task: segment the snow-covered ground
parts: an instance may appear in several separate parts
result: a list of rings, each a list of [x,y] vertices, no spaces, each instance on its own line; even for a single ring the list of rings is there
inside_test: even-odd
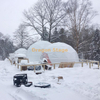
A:
[[[88,65],[84,64],[84,67],[81,67],[81,65],[76,65],[76,67],[72,68],[57,68],[50,71],[46,71],[43,73],[39,75],[37,75],[33,72],[35,71],[21,71],[14,66],[16,65],[11,65],[9,61],[7,59],[4,61],[0,61],[0,100],[100,100],[100,69],[96,69],[97,67],[97,65],[95,65],[90,69]],[[33,85],[30,87],[26,87],[22,85],[21,87],[15,87],[13,84],[13,77],[15,74],[19,74],[20,73],[27,73],[28,77],[28,80],[33,82]],[[51,88],[40,88],[34,87],[34,83],[38,83],[39,82],[44,82],[49,83],[51,84]],[[58,77],[59,76],[63,76],[63,80],[60,80],[59,84],[58,81],[56,77]]]

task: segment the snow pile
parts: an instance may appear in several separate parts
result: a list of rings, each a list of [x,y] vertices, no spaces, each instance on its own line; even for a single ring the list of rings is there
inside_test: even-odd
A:
[[[18,57],[16,58],[21,57],[26,58],[26,55],[24,54],[15,54],[15,57]]]
[[[99,66],[95,65],[94,65],[90,70],[88,65],[84,64],[84,67],[81,67],[80,63],[78,66],[79,67],[69,68],[57,68],[50,71],[46,71],[43,73],[39,75],[37,75],[32,71],[21,71],[15,67],[16,66],[10,64],[10,63],[7,59],[4,61],[0,61],[0,100],[100,100],[100,69],[94,69],[94,67],[96,68]],[[29,86],[28,88],[22,85],[22,86],[18,88],[13,85],[13,76],[16,74],[21,74],[23,73],[27,73],[28,77],[28,81],[32,81],[33,83],[33,84],[30,88]],[[43,82],[51,84],[51,88],[38,88],[34,87],[34,83]],[[58,81],[57,77],[62,75],[63,79],[58,82]]]
[[[50,45],[52,43],[45,41],[39,41],[35,43],[30,46],[27,51],[27,57],[31,63],[32,62],[35,61],[39,61],[40,59],[40,57],[42,53],[43,52],[38,50],[41,50]]]
[[[64,43],[59,42],[55,43],[54,43],[45,48],[46,49],[48,50],[49,49],[52,51],[49,51],[42,53],[41,60],[45,57],[50,60],[50,62],[54,63],[67,62],[79,62],[79,60],[77,52],[69,45]]]

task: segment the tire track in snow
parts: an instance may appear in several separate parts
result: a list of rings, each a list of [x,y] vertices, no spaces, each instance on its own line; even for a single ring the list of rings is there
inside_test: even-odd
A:
[[[22,89],[17,89],[14,93],[10,94],[15,100],[33,100],[31,99],[38,100],[47,100],[43,98],[41,98],[36,96],[30,92],[26,91],[21,88]]]
[[[9,93],[7,90],[7,89],[0,81],[0,100],[15,100]]]

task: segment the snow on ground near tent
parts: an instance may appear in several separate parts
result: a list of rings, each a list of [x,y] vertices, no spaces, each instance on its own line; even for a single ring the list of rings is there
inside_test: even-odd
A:
[[[79,65],[76,66],[78,67],[70,68],[62,68],[64,69],[58,68],[54,69],[50,71],[46,71],[43,73],[39,75],[37,75],[32,71],[21,71],[14,66],[16,65],[11,65],[9,61],[7,59],[4,61],[0,61],[0,100],[100,100],[100,70],[95,68],[97,68],[97,65],[94,65],[90,70],[88,65],[84,64],[84,68]],[[21,87],[15,87],[13,84],[13,77],[15,74],[19,74],[20,73],[27,73],[28,77],[28,81],[32,81],[33,83],[44,82],[49,83],[51,84],[51,88],[38,88],[33,86],[33,85],[30,87],[26,87],[22,85]],[[63,76],[63,80],[60,80],[59,84],[57,84],[58,79],[53,77],[57,77],[59,76]]]

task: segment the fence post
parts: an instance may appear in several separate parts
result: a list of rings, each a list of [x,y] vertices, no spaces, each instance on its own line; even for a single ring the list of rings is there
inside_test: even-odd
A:
[[[55,68],[55,63],[54,65],[54,70]]]
[[[89,62],[89,68],[91,68],[91,62]]]
[[[11,64],[12,66],[12,62],[11,60]]]
[[[34,73],[35,71],[35,64],[34,66]]]
[[[99,60],[98,62],[98,70],[99,68]]]
[[[62,63],[62,67],[64,68],[64,63]]]
[[[93,67],[93,63],[92,61],[92,65]]]
[[[20,70],[22,71],[22,66],[20,66]]]
[[[83,61],[82,63],[82,68],[83,66]]]
[[[44,70],[45,72],[45,65],[43,65]]]

